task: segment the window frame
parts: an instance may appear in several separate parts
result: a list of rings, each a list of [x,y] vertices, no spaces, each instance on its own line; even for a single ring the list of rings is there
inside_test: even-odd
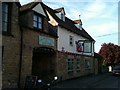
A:
[[[43,23],[44,25],[43,19],[43,15],[40,14],[36,12],[33,12],[33,27],[34,29],[39,31],[43,29]],[[37,27],[34,26],[34,22],[38,23],[37,24]],[[37,16],[37,20],[34,20],[34,16]],[[39,22],[39,18],[41,18],[41,22]],[[39,24],[41,24],[41,28],[39,28]]]
[[[74,70],[74,59],[72,58],[68,58],[67,61],[67,69],[68,73],[71,72],[75,71]],[[71,67],[72,65],[72,69]]]
[[[91,53],[92,51],[92,42],[88,41],[85,41],[84,44],[83,52],[86,53]],[[85,46],[86,42],[88,44],[90,44],[90,50],[88,51],[89,50],[85,51]]]
[[[69,36],[69,45],[72,46],[74,45],[74,36],[70,35]]]
[[[6,4],[8,6],[8,10],[6,11],[8,11],[7,16],[7,23],[6,21],[7,25],[7,30],[5,32],[3,29],[3,23],[5,23],[5,22],[2,17],[2,33],[4,35],[11,35],[11,15],[12,17],[11,13],[12,14],[11,10],[12,12],[12,7],[10,3],[6,2],[2,2],[2,15],[3,17],[3,4]],[[5,12],[4,11],[4,13],[5,13]]]
[[[76,51],[79,52],[88,53],[92,53],[93,47],[94,47],[93,42],[92,42],[88,40],[79,40],[77,41],[76,42]],[[88,47],[89,51],[84,49],[87,49],[85,47],[85,43],[87,46],[87,42],[90,46],[88,46],[89,48]],[[82,50],[80,51],[78,50],[79,46],[80,43],[81,45]]]
[[[88,59],[84,59],[85,67],[85,69],[90,69],[91,68],[90,61]],[[88,64],[89,62],[89,66]]]
[[[65,18],[64,13],[61,13],[61,20],[65,21],[64,20]]]
[[[76,59],[76,70],[77,72],[80,71],[80,59]],[[78,67],[79,64],[79,69]]]
[[[4,53],[4,46],[1,47],[2,51],[1,49],[2,57],[2,71],[4,71],[4,65],[3,61]]]

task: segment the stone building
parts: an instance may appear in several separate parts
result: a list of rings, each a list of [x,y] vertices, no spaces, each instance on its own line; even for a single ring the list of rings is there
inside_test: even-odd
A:
[[[56,27],[53,26],[48,23],[49,18],[46,12],[43,7],[43,3],[36,2],[32,2],[30,3],[25,5],[20,8],[20,22],[22,33],[22,39],[23,37],[22,44],[22,57],[21,74],[21,83],[25,82],[26,75],[27,76],[31,75],[33,76],[37,76],[37,79],[41,79],[44,81],[48,82],[55,74],[55,66],[57,43],[57,39],[58,37],[56,31]]]
[[[21,7],[20,3],[3,3],[2,6],[2,13],[3,17],[2,22],[2,33],[3,42],[2,47],[2,51],[3,79],[3,88],[12,88],[25,87],[27,84],[27,79],[30,77],[35,80],[34,84],[38,79],[42,79],[45,83],[46,82],[52,81],[53,77],[57,75],[59,78],[59,80],[64,80],[73,78],[77,77],[94,73],[94,46],[95,40],[83,29],[81,20],[72,20],[66,17],[65,16],[65,12],[64,8],[60,8],[54,10],[46,5],[42,2],[31,2],[27,4],[22,6]]]
[[[11,3],[6,2],[2,3],[2,12],[3,16],[2,23],[2,43],[3,41],[2,48],[2,63],[3,71],[2,69],[3,75],[2,73],[3,79],[2,77],[3,80],[2,84],[3,88],[13,88],[24,87],[25,85],[27,75],[28,76],[37,76],[37,80],[39,78],[50,80],[49,78],[53,77],[55,74],[54,62],[56,56],[57,40],[58,37],[56,31],[56,27],[53,26],[48,23],[49,18],[48,17],[42,6],[42,3],[30,3],[21,7],[19,3]],[[9,21],[6,21],[6,17],[7,19]],[[7,26],[4,25],[8,24],[7,25]]]
[[[2,84],[3,88],[14,88],[18,86],[19,76],[19,66],[20,58],[20,54],[21,48],[20,50],[21,39],[19,23],[19,9],[20,5],[19,3],[5,2],[7,3],[2,3],[2,47],[1,45],[2,49]]]

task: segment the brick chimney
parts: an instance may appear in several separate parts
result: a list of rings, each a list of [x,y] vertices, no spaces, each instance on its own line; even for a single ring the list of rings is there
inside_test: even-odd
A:
[[[74,22],[75,26],[81,30],[82,30],[82,23],[81,19],[77,20],[74,20]]]
[[[42,0],[31,0],[34,2],[42,2]]]

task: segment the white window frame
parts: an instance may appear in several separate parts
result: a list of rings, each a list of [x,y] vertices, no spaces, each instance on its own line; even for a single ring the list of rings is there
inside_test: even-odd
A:
[[[72,58],[68,58],[67,61],[67,71],[69,72],[73,72],[74,70],[74,59]]]
[[[33,27],[38,29],[42,29],[43,28],[42,24],[43,24],[42,16],[34,14],[33,17]],[[35,16],[36,18],[37,19],[34,18]],[[40,24],[40,28],[39,26]],[[35,23],[36,23],[36,24],[35,25]]]
[[[80,71],[80,59],[76,59],[76,71]]]

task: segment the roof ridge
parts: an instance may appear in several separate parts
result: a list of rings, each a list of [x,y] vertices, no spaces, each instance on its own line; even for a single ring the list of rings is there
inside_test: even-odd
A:
[[[65,22],[63,21],[59,18],[57,16],[55,13],[57,12],[48,6],[44,4],[46,9],[47,9],[47,10],[54,18],[59,24],[61,26],[68,29],[69,30],[84,37],[86,38],[94,41],[94,40],[82,27],[82,30],[80,30],[74,25],[74,21],[71,19],[67,17],[64,18],[66,18]],[[69,25],[70,24],[72,25]]]
[[[22,7],[30,4],[34,2],[33,1],[31,2],[30,2],[26,4],[22,5]]]
[[[54,10],[63,9],[65,8],[63,7],[58,8],[54,9]]]
[[[22,7],[21,5],[20,11],[24,11],[30,9],[31,8],[38,3],[40,2],[32,2],[34,1],[30,2],[26,4],[25,3]]]

